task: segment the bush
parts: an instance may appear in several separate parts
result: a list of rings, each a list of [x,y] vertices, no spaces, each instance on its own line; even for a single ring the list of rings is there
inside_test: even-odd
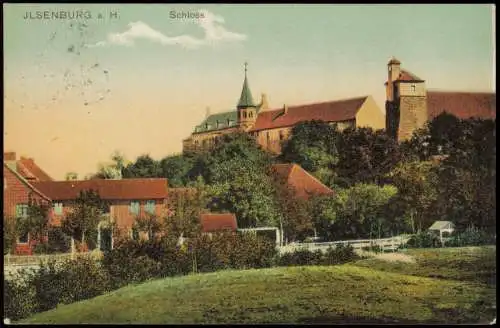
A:
[[[410,248],[434,248],[441,247],[442,245],[439,237],[435,234],[430,232],[425,231],[423,232],[419,232],[411,237],[408,241],[407,243],[407,247]]]
[[[141,240],[137,241],[131,240],[126,240],[121,242],[112,250],[104,253],[102,264],[103,269],[109,274],[112,288],[118,288],[133,282],[140,282],[151,278],[160,276],[160,265],[158,261],[152,258],[161,251],[160,246],[156,241],[147,241]]]
[[[68,260],[62,263],[56,265],[54,261],[46,263],[40,263],[40,269],[35,271],[28,271],[20,272],[18,277],[14,280],[5,280],[4,301],[5,312],[7,317],[13,320],[18,320],[29,316],[35,313],[46,311],[55,308],[59,303],[67,304],[95,297],[102,294],[111,289],[109,277],[106,272],[101,269],[98,263],[90,259],[79,258],[74,260]]]
[[[463,232],[457,232],[452,235],[446,242],[445,240],[445,246],[450,247],[478,246],[485,245],[489,245],[496,244],[495,238],[492,234],[482,230],[474,229],[469,229]]]
[[[330,247],[326,252],[325,257],[324,264],[329,265],[333,265],[346,263],[354,260],[359,259],[353,248],[351,244],[340,244],[334,248]]]
[[[362,250],[365,251],[373,252],[378,253],[383,252],[382,248],[380,246],[376,245],[370,245],[372,246],[368,246],[362,247]]]
[[[319,250],[312,252],[308,250],[299,250],[289,253],[282,254],[278,260],[278,265],[284,266],[311,265],[336,265],[359,259],[351,245],[345,245],[341,244],[334,248],[330,247],[324,254]]]
[[[37,312],[36,292],[33,284],[27,284],[22,280],[4,280],[4,317],[8,318],[12,320],[17,320],[28,317]]]

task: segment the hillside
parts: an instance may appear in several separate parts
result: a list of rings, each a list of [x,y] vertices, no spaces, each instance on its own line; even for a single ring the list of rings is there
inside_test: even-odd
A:
[[[476,248],[465,254],[463,249],[410,251],[418,259],[415,267],[376,260],[362,260],[355,263],[336,266],[283,267],[268,269],[220,272],[156,280],[134,286],[128,286],[105,295],[74,304],[60,306],[56,309],[35,315],[24,323],[148,323],[153,324],[188,323],[489,323],[496,315],[494,308],[496,291],[493,285],[474,280],[468,273],[478,269],[478,264],[470,259],[478,257],[494,263],[495,248]],[[431,268],[438,272],[437,264],[443,265],[446,258],[451,269],[443,268],[443,276],[430,278]],[[453,271],[459,269],[464,275],[451,275]],[[478,256],[466,255],[472,252]]]

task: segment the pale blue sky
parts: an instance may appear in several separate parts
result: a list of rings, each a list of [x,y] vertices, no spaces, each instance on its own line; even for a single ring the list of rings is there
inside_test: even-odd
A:
[[[5,148],[32,157],[57,178],[62,178],[65,172],[75,170],[81,175],[95,170],[97,162],[106,160],[114,149],[120,149],[131,159],[145,152],[157,158],[182,150],[182,141],[203,118],[207,105],[215,112],[234,108],[241,90],[244,60],[249,62],[249,82],[255,99],[265,91],[272,107],[371,95],[383,110],[385,93],[386,63],[393,54],[402,61],[402,66],[427,81],[428,88],[441,89],[491,91],[493,87],[494,53],[491,5],[176,5],[10,5],[4,5]],[[46,10],[60,11],[89,10],[92,15],[81,35],[67,20],[24,20],[25,13]],[[196,19],[171,19],[171,10],[193,12],[205,10],[224,19],[207,27],[207,31],[215,33],[210,44],[203,40],[205,31]],[[141,22],[131,29],[136,36],[147,35],[150,39],[134,39],[133,45],[115,44],[124,38],[107,39],[108,33],[120,34],[129,30],[131,22]],[[187,49],[173,42],[171,38],[186,34],[202,45]],[[94,44],[108,40],[106,45],[81,49],[80,55],[66,51],[70,45]],[[119,18],[108,18],[108,11],[118,12]],[[93,82],[88,87],[80,84],[88,79]],[[26,126],[30,126],[30,136],[25,135]],[[102,12],[107,18],[97,19]]]

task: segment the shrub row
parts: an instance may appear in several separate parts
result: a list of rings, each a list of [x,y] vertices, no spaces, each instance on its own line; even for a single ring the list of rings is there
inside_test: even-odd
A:
[[[461,247],[472,246],[491,245],[496,244],[496,239],[494,235],[483,230],[473,229],[469,229],[465,231],[453,233],[449,238],[444,238],[444,245],[441,241],[439,236],[434,233],[426,231],[417,233],[411,237],[406,246],[410,248],[427,248],[450,247]]]
[[[19,277],[15,279],[9,280],[4,279],[4,306],[5,316],[12,320],[16,320],[27,317],[35,313],[46,311],[54,308],[59,304],[67,304],[91,298],[111,290],[109,274],[101,268],[99,263],[91,259],[79,258],[74,260],[67,260],[58,265],[54,262],[45,263],[41,264],[40,269],[35,271],[29,271],[25,270],[19,273]]]
[[[344,245],[340,244],[334,248],[330,247],[325,253],[319,250],[315,251],[303,250],[299,250],[281,255],[278,259],[278,265],[283,266],[320,265],[332,265],[341,264],[358,259],[358,257],[351,245]]]
[[[274,243],[252,234],[242,234],[218,233],[211,236],[203,235],[188,241],[181,246],[177,245],[177,240],[167,237],[155,240],[124,240],[118,242],[113,250],[106,252],[101,260],[82,258],[67,260],[58,265],[53,262],[42,264],[38,272],[23,272],[17,280],[5,280],[4,300],[5,316],[13,320],[18,320],[40,312],[55,308],[59,304],[66,304],[94,297],[131,283],[137,283],[156,278],[188,274],[194,272],[208,272],[226,269],[264,268],[279,265],[283,266],[298,265],[331,265],[344,263],[357,258],[351,246],[340,246],[330,249],[324,254],[320,252],[299,251],[278,256]]]

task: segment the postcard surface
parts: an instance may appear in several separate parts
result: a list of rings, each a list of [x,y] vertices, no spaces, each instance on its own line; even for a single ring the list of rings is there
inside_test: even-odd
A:
[[[4,243],[5,323],[252,323],[405,324],[496,323],[496,80],[495,6],[487,4],[467,5],[137,4],[3,4],[4,100]]]

